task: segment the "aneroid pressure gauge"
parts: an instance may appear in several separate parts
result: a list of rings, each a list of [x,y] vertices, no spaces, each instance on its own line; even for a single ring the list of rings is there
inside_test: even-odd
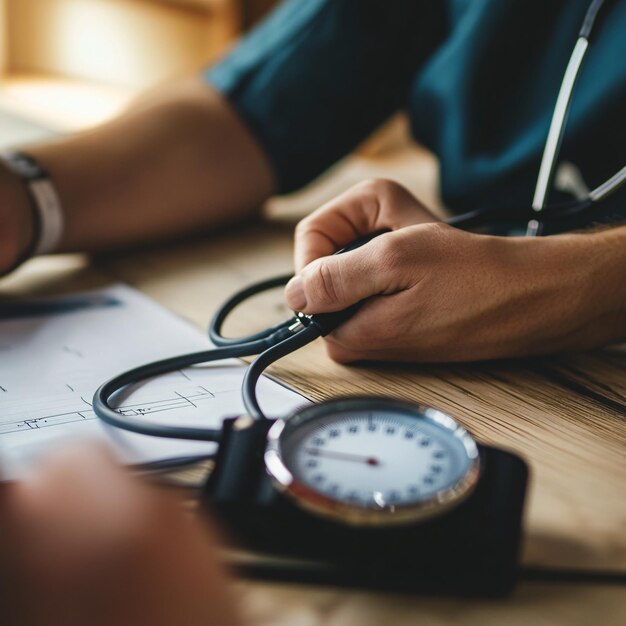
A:
[[[480,459],[477,446],[470,434],[451,417],[433,408],[382,398],[345,398],[305,408],[288,419],[276,421],[269,432],[265,464],[276,485],[303,508],[323,516],[352,525],[377,526],[408,523],[438,515],[456,505],[470,494],[478,482],[480,471]]]
[[[522,459],[508,451],[477,443],[455,419],[434,408],[382,397],[362,398],[349,397],[308,406],[281,420],[253,420],[246,416],[226,420],[213,470],[203,491],[203,503],[245,550],[236,561],[239,571],[264,578],[384,589],[470,595],[502,595],[512,589],[516,579],[527,468]]]

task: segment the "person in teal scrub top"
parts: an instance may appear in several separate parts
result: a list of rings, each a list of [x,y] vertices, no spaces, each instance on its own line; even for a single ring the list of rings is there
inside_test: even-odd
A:
[[[251,217],[269,196],[298,189],[335,164],[399,108],[408,112],[414,137],[434,151],[441,163],[441,195],[450,213],[479,208],[507,209],[530,204],[539,163],[561,79],[589,4],[588,0],[547,0],[538,5],[522,0],[389,0],[288,0],[203,76],[147,94],[120,118],[92,132],[27,150],[50,174],[63,206],[65,228],[57,250],[103,250],[217,227]],[[466,233],[439,223],[420,202],[395,183],[377,180],[358,185],[306,218],[296,229],[296,277],[285,291],[291,307],[311,313],[339,309],[364,298],[370,299],[357,315],[327,339],[329,354],[337,360],[394,359],[413,361],[452,361],[513,357],[598,346],[625,338],[624,228],[530,239]],[[626,37],[626,1],[605,2],[575,91],[560,159],[577,167],[590,189],[626,164]],[[24,185],[0,164],[0,270],[14,266],[32,245],[34,226]],[[385,227],[393,229],[362,249],[332,260],[328,255],[359,234]],[[618,191],[606,206],[613,215],[626,215],[626,197]],[[553,193],[550,201],[564,200],[564,194]]]
[[[559,86],[589,0],[428,0],[287,0],[216,65],[199,76],[147,93],[119,118],[91,132],[23,149],[49,173],[62,205],[65,226],[56,250],[102,250],[208,230],[251,217],[269,196],[298,189],[332,166],[398,109],[407,111],[414,137],[434,151],[440,160],[442,197],[450,213],[483,208],[501,209],[529,205]],[[512,357],[601,346],[626,339],[626,226],[533,238],[468,233],[439,222],[419,200],[393,181],[373,180],[357,185],[308,216],[297,226],[295,244],[296,276],[285,290],[290,307],[310,313],[338,310],[363,299],[369,299],[354,317],[327,338],[328,353],[336,360],[456,361]],[[96,455],[62,462],[45,475],[0,496],[0,588],[3,610],[22,615],[22,623],[128,623],[229,624],[234,622],[203,534],[153,495],[143,494]],[[605,3],[576,88],[560,158],[578,169],[590,189],[626,165],[626,0]],[[22,180],[0,162],[0,271],[6,272],[27,258],[38,232]],[[382,228],[391,230],[359,249],[336,258],[329,255],[358,235]],[[606,206],[607,219],[626,215],[626,194],[619,190]],[[34,580],[38,586],[37,602],[28,602]],[[172,529],[181,542],[169,551]],[[551,192],[551,203],[568,198],[561,193]],[[103,549],[87,549],[96,537]]]

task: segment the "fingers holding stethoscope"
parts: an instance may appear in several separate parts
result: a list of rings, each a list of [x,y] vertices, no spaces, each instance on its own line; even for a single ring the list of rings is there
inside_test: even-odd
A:
[[[358,360],[419,360],[426,357],[439,360],[438,345],[429,346],[440,339],[439,325],[442,311],[438,306],[447,307],[456,297],[456,290],[445,290],[455,282],[456,263],[467,250],[469,272],[480,271],[478,260],[483,257],[482,244],[493,240],[464,232],[439,222],[423,224],[411,225],[383,234],[354,250],[317,259],[302,269],[286,288],[286,299],[290,307],[305,313],[319,313],[342,310],[358,302],[363,304],[354,315],[327,337],[327,349],[332,359],[343,362]],[[462,282],[468,286],[470,282],[466,277]]]
[[[587,312],[567,304],[587,279],[586,271],[563,273],[563,268],[575,267],[590,236],[529,238],[493,236],[471,233],[440,222],[400,225],[399,221],[381,221],[377,217],[369,222],[370,226],[397,227],[352,250],[339,255],[323,256],[307,264],[287,286],[285,295],[289,305],[296,310],[311,314],[342,310],[358,302],[363,303],[350,318],[327,336],[327,349],[333,359],[343,362],[361,360],[395,360],[433,362],[480,360],[543,354],[577,347],[576,324],[586,323]],[[363,227],[361,207],[339,203],[334,209],[326,207],[305,229],[300,229],[296,242],[297,254],[304,258],[316,248],[322,237],[333,240],[332,223],[344,223],[347,212],[353,211],[353,226]],[[386,215],[402,216],[408,220],[406,206],[401,198],[398,208],[386,208]],[[327,212],[342,216],[333,222]],[[367,194],[362,188],[355,193],[362,198]],[[311,224],[315,225],[316,235],[312,235]]]
[[[440,221],[405,188],[394,181],[379,179],[374,179],[359,183],[315,211],[298,224],[295,235],[295,267],[298,272],[315,259],[331,255],[344,246],[359,237],[381,229],[395,230],[410,225],[436,221]]]
[[[426,247],[432,247],[434,231],[444,225],[432,223],[408,227],[380,235],[357,249],[338,255],[327,256],[314,260],[302,269],[287,285],[285,295],[288,304],[292,309],[306,313],[320,313],[341,310],[372,296],[393,294],[403,290],[420,280],[421,274],[413,262],[415,257],[426,254]],[[422,250],[415,250],[415,229],[424,231]]]

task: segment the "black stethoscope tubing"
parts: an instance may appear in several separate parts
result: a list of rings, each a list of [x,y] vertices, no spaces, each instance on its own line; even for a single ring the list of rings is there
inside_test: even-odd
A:
[[[127,386],[141,382],[147,379],[191,366],[229,359],[260,354],[247,370],[243,384],[244,405],[249,414],[256,419],[265,419],[266,417],[259,405],[256,396],[256,384],[264,369],[273,362],[315,340],[321,335],[319,329],[312,325],[293,335],[288,329],[280,329],[262,339],[169,358],[143,365],[125,372],[113,378],[100,387],[94,397],[93,408],[99,418],[111,426],[139,434],[166,438],[203,441],[219,441],[221,430],[212,428],[172,426],[152,423],[121,413],[109,404],[112,396]],[[230,343],[232,340],[222,338]]]
[[[292,274],[286,274],[262,281],[254,284],[237,292],[221,305],[210,322],[208,334],[211,341],[217,346],[221,347],[256,341],[266,338],[276,332],[287,328],[292,324],[292,320],[286,320],[274,326],[254,334],[238,338],[227,338],[222,335],[222,327],[226,319],[237,306],[255,295],[264,291],[269,290],[283,286],[292,278]]]
[[[308,316],[295,312],[294,317],[257,333],[241,338],[227,338],[222,335],[222,327],[229,314],[240,304],[256,294],[285,285],[293,275],[282,275],[247,287],[233,295],[218,310],[211,321],[209,329],[209,337],[217,347],[213,349],[169,358],[143,365],[120,374],[102,385],[93,396],[93,409],[97,416],[108,425],[139,434],[158,437],[203,441],[219,441],[221,430],[212,428],[182,427],[150,423],[126,414],[110,405],[111,398],[125,387],[139,383],[149,378],[192,366],[232,358],[259,355],[247,369],[242,385],[242,395],[244,406],[249,415],[255,419],[267,419],[256,398],[256,386],[263,371],[271,364],[286,355],[331,332],[353,314],[360,304],[354,305],[343,311]],[[361,246],[386,231],[377,231],[362,237],[335,254],[340,254]]]

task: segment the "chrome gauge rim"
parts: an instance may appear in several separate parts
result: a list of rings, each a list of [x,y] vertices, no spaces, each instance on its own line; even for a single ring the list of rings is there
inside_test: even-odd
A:
[[[480,455],[475,441],[468,431],[449,415],[433,407],[384,398],[354,397],[331,401],[307,407],[296,412],[289,417],[278,420],[269,431],[265,459],[266,468],[276,487],[303,508],[324,517],[356,526],[383,526],[415,522],[436,516],[456,506],[471,494],[477,484],[480,473]],[[460,442],[468,461],[468,468],[458,481],[427,498],[407,504],[390,504],[366,506],[335,499],[317,490],[298,479],[287,465],[283,454],[285,439],[301,426],[334,413],[339,416],[346,411],[395,411],[435,425]]]

